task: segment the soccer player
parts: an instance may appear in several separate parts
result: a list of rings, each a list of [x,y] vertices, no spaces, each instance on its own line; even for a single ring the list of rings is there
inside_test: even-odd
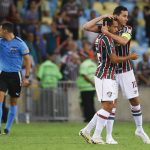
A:
[[[119,87],[120,85],[122,92],[130,102],[131,110],[136,126],[135,135],[139,137],[143,140],[144,143],[149,144],[150,144],[150,140],[148,136],[144,131],[143,127],[142,126],[142,115],[139,97],[138,89],[135,77],[133,71],[132,62],[129,60],[118,64],[116,70],[117,75],[116,78]],[[130,48],[130,43],[132,31],[132,29],[131,27],[126,25],[128,20],[128,12],[127,8],[122,6],[119,6],[115,8],[113,13],[114,17],[118,20],[119,28],[118,35],[115,35],[109,32],[106,28],[102,28],[102,32],[108,36],[114,39],[118,44],[116,44],[115,48],[118,56],[125,56],[129,54],[130,53],[129,46]],[[111,139],[111,134],[113,126],[113,124],[115,116],[115,111],[116,109],[114,107],[112,114],[112,115],[106,126],[107,131],[107,135],[108,139]]]
[[[131,59],[137,59],[137,57],[138,57],[136,53],[132,53],[126,56],[122,57],[116,55],[115,52],[114,41],[109,37],[104,34],[100,33],[96,39],[95,42],[95,48],[97,53],[99,64],[96,71],[95,76],[95,85],[98,98],[98,99],[101,103],[102,108],[99,110],[97,112],[92,119],[85,128],[82,129],[79,133],[87,142],[97,144],[104,144],[104,142],[101,137],[101,133],[103,129],[107,122],[108,117],[109,117],[113,107],[114,107],[114,101],[117,97],[117,92],[115,76],[115,67],[116,67],[115,63],[117,63]],[[109,18],[105,18],[103,21],[104,23],[107,22],[109,32],[114,33],[118,32],[118,25],[117,21],[114,20]],[[93,129],[96,124],[96,126],[95,131],[91,139],[90,135],[91,129]]]
[[[5,22],[0,25],[0,74],[0,133],[2,134],[8,134],[10,131],[11,126],[15,118],[17,110],[17,100],[20,95],[21,90],[21,86],[28,86],[29,84],[29,78],[30,72],[31,62],[29,54],[29,50],[24,41],[14,35],[13,30],[13,24],[9,22]],[[2,106],[4,99],[5,94],[7,91],[10,96],[10,105],[5,128],[3,133],[1,131],[2,110]],[[22,80],[21,73],[22,64],[23,60],[24,60],[25,68],[25,75]]]
[[[136,129],[135,134],[136,135],[142,139],[144,143],[149,144],[150,144],[150,140],[147,134],[144,132],[142,124],[142,115],[139,97],[138,89],[133,71],[133,68],[130,60],[126,61],[118,64],[116,70],[117,75],[116,78],[119,87],[120,85],[122,92],[125,95],[129,101],[131,105],[131,111],[136,125]],[[118,35],[114,34],[113,34],[107,30],[107,27],[102,27],[101,31],[106,35],[114,39],[118,44],[117,43],[115,47],[118,56],[125,56],[129,54],[130,53],[129,49],[130,43],[131,38],[132,28],[126,25],[128,20],[128,12],[127,8],[122,6],[119,6],[114,9],[113,16],[111,15],[104,15],[96,18],[88,22],[84,25],[84,29],[90,31],[95,32],[99,32],[99,29],[96,24],[97,23],[107,16],[111,17],[115,17],[117,20],[119,27]],[[112,135],[112,131],[115,115],[116,108],[113,108],[112,112],[106,126],[107,132],[106,143],[111,144],[116,143],[113,138]]]

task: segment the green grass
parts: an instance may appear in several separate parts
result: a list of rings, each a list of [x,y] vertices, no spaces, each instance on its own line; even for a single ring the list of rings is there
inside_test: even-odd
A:
[[[59,123],[54,123],[48,122],[50,123],[42,123],[20,124],[14,124],[12,127],[11,134],[7,136],[5,135],[1,135],[0,138],[0,150],[150,150],[150,145],[143,144],[143,142],[134,135],[134,129],[135,131],[134,123],[124,122],[116,122],[114,128],[114,135],[115,139],[120,143],[117,145],[97,145],[89,144],[85,143],[83,139],[78,136],[78,131],[86,125],[83,123],[69,123],[65,122]],[[147,124],[144,124],[145,131],[150,135],[150,124],[146,123]],[[103,133],[103,136],[105,136],[105,133]]]

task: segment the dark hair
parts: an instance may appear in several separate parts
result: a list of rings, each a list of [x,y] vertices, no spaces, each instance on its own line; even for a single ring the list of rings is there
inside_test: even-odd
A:
[[[103,27],[106,23],[108,25],[106,26],[111,26],[113,23],[113,18],[112,18],[107,17],[103,19]]]
[[[114,9],[113,14],[114,15],[120,15],[121,13],[121,11],[128,11],[128,9],[126,7],[122,6],[118,6]]]
[[[13,23],[9,22],[5,22],[1,24],[2,28],[3,29],[8,31],[9,32],[14,32],[14,27]]]

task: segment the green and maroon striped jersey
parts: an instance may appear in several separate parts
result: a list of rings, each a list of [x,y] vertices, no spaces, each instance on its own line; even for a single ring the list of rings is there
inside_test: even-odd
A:
[[[130,45],[130,41],[131,37],[132,29],[130,26],[124,26],[118,31],[118,35],[120,36],[124,36],[128,38],[129,40],[129,42],[124,46],[125,45],[116,44],[115,46],[116,54],[119,56],[126,56],[130,53],[129,49]],[[118,65],[117,63],[116,69],[116,73],[121,73],[129,71],[133,69],[131,60],[127,60],[127,61],[119,63]]]
[[[97,53],[98,61],[99,65],[98,66],[95,74],[98,78],[103,79],[101,78],[111,79],[115,79],[115,67],[116,65],[110,61],[109,55],[113,53],[115,53],[115,48],[113,39],[101,33],[102,34],[99,34],[95,41],[95,49]]]

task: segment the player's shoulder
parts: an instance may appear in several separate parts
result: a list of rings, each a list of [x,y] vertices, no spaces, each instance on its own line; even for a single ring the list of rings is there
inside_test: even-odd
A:
[[[20,37],[16,36],[15,35],[15,39],[20,42],[24,43],[24,42]]]

